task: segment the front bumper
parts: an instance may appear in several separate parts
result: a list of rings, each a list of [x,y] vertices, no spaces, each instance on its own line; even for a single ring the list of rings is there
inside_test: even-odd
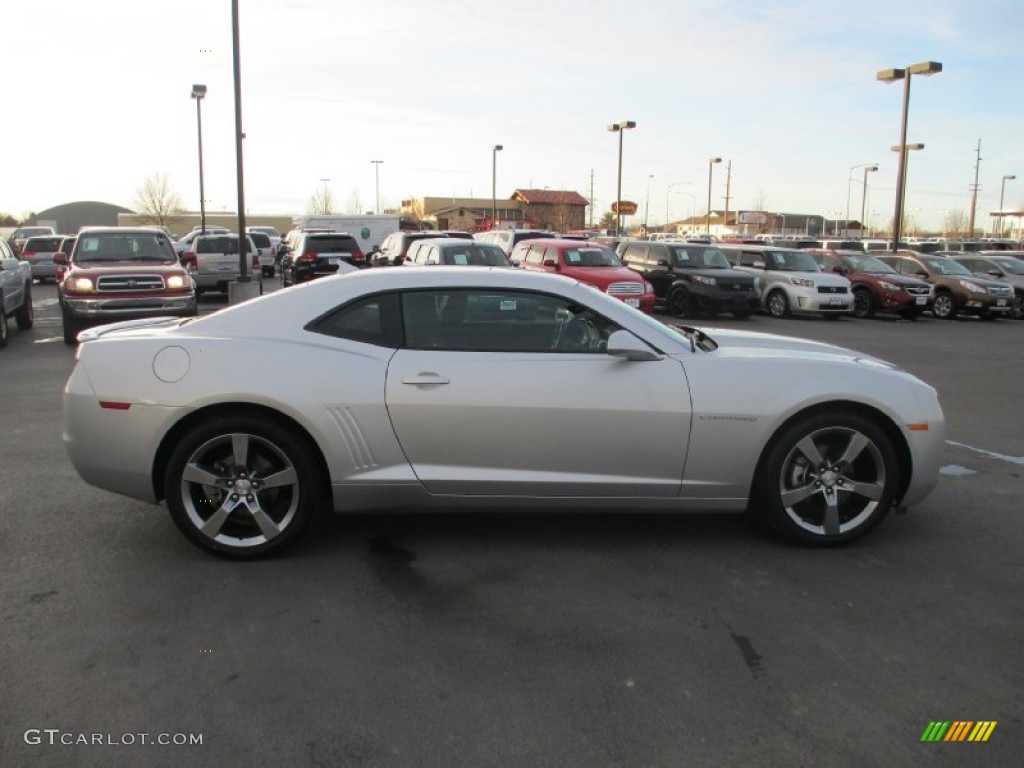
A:
[[[92,296],[85,298],[63,298],[62,302],[65,312],[76,320],[89,321],[114,322],[120,320],[166,315],[183,317],[194,316],[198,310],[195,295],[190,293],[173,296],[118,297],[106,297]]]

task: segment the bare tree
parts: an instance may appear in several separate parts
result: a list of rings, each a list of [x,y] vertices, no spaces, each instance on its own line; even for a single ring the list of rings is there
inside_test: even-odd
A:
[[[363,213],[363,206],[359,194],[358,188],[354,187],[351,191],[345,205],[346,214],[357,215]]]
[[[943,230],[945,236],[957,236],[967,230],[968,226],[968,221],[966,213],[961,210],[951,210],[945,214],[943,222]]]
[[[163,227],[170,227],[179,220],[183,211],[183,204],[181,198],[171,189],[167,173],[154,172],[144,180],[142,187],[136,191],[133,205],[141,223],[152,224]]]
[[[614,229],[617,222],[617,217],[615,213],[609,210],[609,211],[604,212],[600,220],[600,227],[603,229]]]
[[[766,233],[772,225],[774,217],[765,215],[767,204],[767,194],[762,190],[760,190],[752,203],[751,210],[758,214],[756,223],[757,229],[756,234]],[[736,214],[738,219],[739,212],[737,210]]]
[[[333,196],[328,186],[325,184],[321,187],[317,187],[310,197],[307,203],[307,213],[311,215],[328,215],[332,213],[335,207]]]

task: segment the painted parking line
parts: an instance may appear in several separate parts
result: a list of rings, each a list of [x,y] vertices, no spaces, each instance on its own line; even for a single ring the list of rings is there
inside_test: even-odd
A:
[[[46,299],[33,300],[33,309],[41,309],[57,305],[59,300],[56,298],[44,298]]]
[[[35,339],[33,343],[37,344],[52,343],[60,341],[63,341],[63,336],[57,336],[53,337],[49,337],[40,339]]]
[[[950,440],[945,441],[949,445],[968,450],[987,457],[1019,465],[1024,465],[1024,456],[1018,457],[1002,454],[978,448],[954,441]]]

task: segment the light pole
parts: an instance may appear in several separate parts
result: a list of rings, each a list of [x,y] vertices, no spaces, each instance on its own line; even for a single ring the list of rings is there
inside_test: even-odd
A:
[[[712,189],[712,173],[714,164],[722,162],[722,157],[709,157],[708,186],[707,203],[706,226],[706,232],[710,234],[711,201]]]
[[[1003,175],[1001,181],[1001,187],[999,209],[1000,213],[1002,211],[1004,203],[1005,181],[1017,179],[1015,175]],[[998,219],[999,224],[998,231],[998,235],[1002,238],[1003,232],[1003,218],[1001,215]]]
[[[503,145],[497,144],[492,147],[492,215],[491,228],[496,230],[497,226],[496,188],[496,154],[504,149]]]
[[[876,171],[878,170],[877,164],[868,163],[866,164],[860,164],[850,167],[848,175],[848,190],[846,208],[846,216],[844,224],[844,237],[849,237],[849,227],[852,171],[858,168],[865,168],[865,184],[866,182],[866,175],[869,169]],[[862,218],[863,216],[863,205],[862,207]]]
[[[623,140],[623,134],[626,130],[633,129],[637,126],[637,122],[628,120],[613,124],[607,126],[607,131],[618,133],[618,163],[617,186],[616,205],[615,209],[616,217],[616,237],[620,236],[622,227],[621,198],[622,174]]]
[[[372,160],[370,161],[375,167],[375,212],[378,216],[380,213],[379,179],[379,166],[384,162],[381,160]]]
[[[859,220],[861,237],[863,237],[864,223],[866,212],[867,180],[867,174],[870,172],[877,172],[879,169],[877,165],[872,165],[864,168],[863,174],[862,191],[862,199],[861,212]]]
[[[900,152],[903,159],[903,168],[901,174],[903,180],[898,201],[899,210],[901,217],[905,203],[907,183],[907,179],[909,174],[909,157],[907,153],[910,151],[919,151],[925,148],[924,143],[913,143],[909,144],[891,146],[891,151]],[[893,228],[895,232],[902,231],[903,225],[902,217],[900,220],[894,220]],[[893,250],[898,250],[898,242]]]
[[[322,178],[319,180],[323,183],[324,187],[322,199],[323,207],[322,213],[326,214],[330,214],[331,212],[329,205],[329,200],[328,183],[330,182],[330,178]]]
[[[693,182],[678,182],[674,183],[670,183],[666,188],[666,227],[671,220],[670,215],[670,193],[672,188],[678,186],[691,185]],[[690,195],[691,199],[694,196]]]
[[[654,177],[653,174],[649,174],[648,179],[646,196],[645,200],[644,223],[644,232],[646,237],[648,233],[648,220],[650,196],[650,189],[651,181]]]
[[[942,71],[942,63],[927,61],[918,63],[902,69],[890,69],[879,71],[876,76],[877,80],[888,83],[904,79],[904,90],[902,112],[900,142],[900,156],[898,167],[896,198],[893,225],[893,235],[891,249],[895,252],[898,248],[901,227],[907,155],[906,148],[906,138],[909,106],[911,75],[932,75]]]
[[[197,110],[198,146],[199,174],[200,200],[201,224],[201,232],[205,234],[205,201],[204,184],[203,161],[202,126],[201,119],[201,101],[204,99],[207,92],[207,86],[202,84],[193,84],[192,89],[191,98],[196,100]]]

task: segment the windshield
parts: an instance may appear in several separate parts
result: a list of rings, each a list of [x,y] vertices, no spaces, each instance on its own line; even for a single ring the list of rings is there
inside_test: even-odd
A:
[[[845,260],[850,268],[855,271],[877,274],[898,274],[897,271],[874,256],[866,255],[862,255],[844,254]]]
[[[602,246],[589,246],[578,248],[571,248],[563,250],[563,260],[566,265],[572,267],[620,267],[622,263],[613,251]]]
[[[176,260],[176,255],[168,237],[162,233],[100,233],[79,235],[73,260],[80,263],[91,262],[139,261],[171,262]]]
[[[724,254],[719,248],[702,245],[681,245],[671,247],[674,264],[681,267],[692,268],[729,269],[730,265]]]
[[[1024,276],[1024,261],[1011,257],[1006,258],[993,258],[989,260],[998,266],[1007,273],[1015,275],[1020,275]]]
[[[921,257],[920,259],[932,273],[940,275],[960,276],[971,277],[972,273],[959,263],[951,259],[940,257]]]
[[[205,236],[197,238],[195,252],[198,254],[237,254],[239,241],[237,236]]]
[[[799,250],[787,250],[785,251],[774,251],[765,253],[765,263],[767,269],[787,271],[808,272],[817,272],[821,270],[810,254]]]
[[[320,236],[307,238],[303,247],[303,251],[316,254],[331,253],[353,253],[359,251],[358,247],[352,237],[347,235],[341,236]]]

